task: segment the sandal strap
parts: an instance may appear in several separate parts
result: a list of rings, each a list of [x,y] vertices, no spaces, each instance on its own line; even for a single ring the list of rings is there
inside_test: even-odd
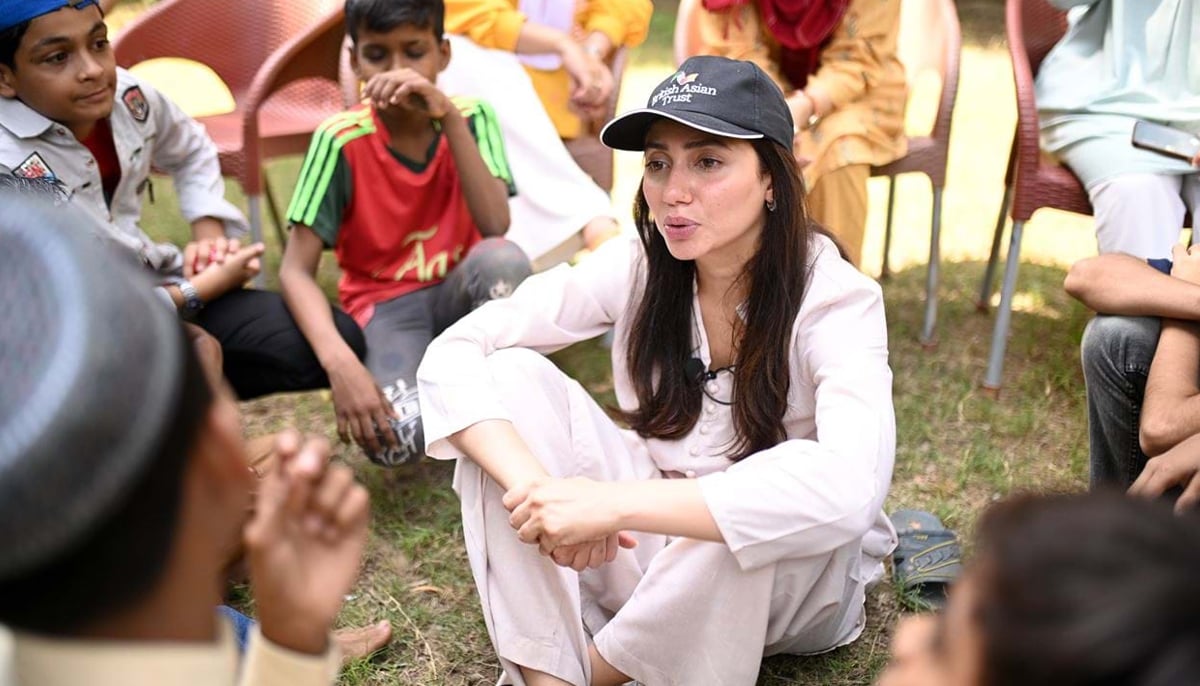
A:
[[[961,549],[952,535],[948,539],[935,544],[910,557],[897,567],[896,572],[897,580],[905,587],[931,583],[949,583],[960,577],[962,569]]]

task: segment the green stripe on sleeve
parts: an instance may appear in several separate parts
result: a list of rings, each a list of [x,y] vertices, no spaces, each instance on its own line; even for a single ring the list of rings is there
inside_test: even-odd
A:
[[[292,202],[288,210],[288,221],[311,226],[315,220],[323,197],[327,190],[343,146],[352,140],[374,132],[375,126],[368,110],[346,113],[352,115],[336,121],[332,120],[317,133],[301,173]]]
[[[515,195],[516,191],[501,132],[494,109],[485,101],[473,98],[460,100],[456,100],[468,122],[476,140],[482,158],[493,176],[505,182],[510,196]]]

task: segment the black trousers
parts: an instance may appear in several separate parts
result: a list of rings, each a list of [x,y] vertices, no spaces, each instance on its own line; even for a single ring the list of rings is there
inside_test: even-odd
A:
[[[291,315],[280,294],[264,290],[240,289],[228,293],[207,304],[194,322],[219,341],[223,350],[225,375],[240,399],[244,400],[274,393],[309,390],[328,387],[329,381],[315,354]],[[342,337],[361,360],[365,357],[366,347],[363,333],[351,317],[335,307],[333,311],[335,324]]]

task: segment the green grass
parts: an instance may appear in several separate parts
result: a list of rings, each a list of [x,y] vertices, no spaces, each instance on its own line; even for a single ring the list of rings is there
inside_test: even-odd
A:
[[[896,228],[892,251],[893,277],[883,285],[888,311],[898,435],[895,477],[887,508],[926,508],[968,538],[980,510],[997,498],[1020,489],[1080,489],[1086,486],[1086,418],[1077,348],[1088,313],[1064,293],[1060,285],[1070,262],[1095,252],[1089,219],[1050,211],[1039,213],[1026,232],[1002,393],[997,400],[980,391],[994,317],[976,311],[975,303],[1002,190],[1004,162],[1015,119],[1009,66],[998,36],[997,3],[986,0],[963,1],[967,38],[945,200],[938,347],[926,351],[916,341],[922,318],[930,200],[928,182],[922,177],[901,178],[897,183]],[[372,468],[352,448],[338,447],[337,456],[353,465],[373,496],[371,544],[360,581],[341,618],[346,625],[387,617],[396,629],[396,641],[372,659],[348,666],[342,684],[494,684],[497,666],[486,635],[462,545],[457,502],[449,487],[453,466],[433,462],[401,474]],[[867,633],[853,645],[816,658],[775,657],[764,662],[760,685],[867,684],[886,662],[889,634],[901,611],[900,596],[886,584],[870,595]],[[335,438],[328,394],[318,392],[268,398],[243,405],[248,433],[255,434],[291,425]],[[641,104],[652,87],[670,71],[671,2],[659,3],[647,45],[635,51],[622,91],[622,108]],[[603,402],[613,401],[607,350],[589,341],[553,356]],[[156,203],[146,208],[144,225],[157,235],[182,242],[187,236],[168,180],[156,181]],[[882,246],[885,181],[873,179],[864,271],[878,274]],[[614,206],[628,208],[641,169],[637,155],[618,153]],[[285,204],[300,162],[294,158],[272,162],[267,169],[280,201]],[[933,115],[928,98],[918,100],[909,112],[914,132]],[[207,90],[190,81],[180,98],[204,107]],[[321,283],[332,296],[337,273],[329,256],[321,266]],[[268,224],[268,264],[273,274],[280,251]],[[229,198],[244,202],[235,184],[230,184]]]

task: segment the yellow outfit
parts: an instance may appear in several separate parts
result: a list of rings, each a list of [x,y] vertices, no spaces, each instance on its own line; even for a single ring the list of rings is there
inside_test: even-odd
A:
[[[526,18],[517,8],[520,0],[446,0],[445,26],[446,32],[466,36],[482,47],[515,52],[519,34]],[[653,8],[651,0],[577,0],[574,28],[585,36],[600,31],[617,47],[637,47],[646,37]],[[583,122],[569,107],[571,89],[569,75],[563,67],[550,71],[538,69],[525,65],[540,99],[562,139],[576,139],[583,131]]]
[[[794,152],[800,160],[809,160],[803,171],[809,194],[809,214],[839,238],[854,264],[859,265],[866,218],[868,167],[892,162],[907,152],[903,118],[907,94],[903,67],[896,55],[901,0],[851,0],[843,19],[823,48],[817,73],[809,76],[806,91],[826,93],[833,107],[813,128],[798,132],[794,140]],[[753,61],[774,79],[786,95],[797,90],[778,70],[780,45],[762,21],[757,5],[747,4],[728,11],[711,12],[699,6],[696,10],[703,53]]]

